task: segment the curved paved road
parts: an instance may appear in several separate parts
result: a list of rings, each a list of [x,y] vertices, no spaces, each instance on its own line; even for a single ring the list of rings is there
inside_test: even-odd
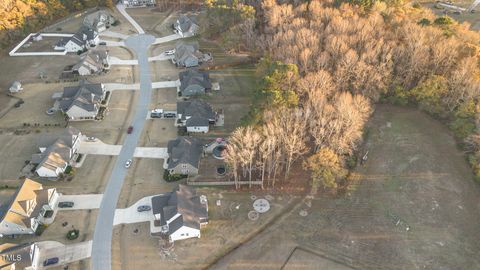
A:
[[[117,203],[127,171],[124,165],[127,159],[132,158],[143,128],[147,115],[152,92],[152,84],[150,74],[150,69],[148,59],[148,47],[155,41],[155,37],[149,35],[139,34],[128,38],[124,43],[137,54],[140,70],[140,95],[135,109],[135,113],[132,125],[134,128],[132,134],[127,135],[116,161],[102,200],[97,218],[93,239],[92,254],[92,270],[111,270],[111,249],[113,226],[114,216]]]

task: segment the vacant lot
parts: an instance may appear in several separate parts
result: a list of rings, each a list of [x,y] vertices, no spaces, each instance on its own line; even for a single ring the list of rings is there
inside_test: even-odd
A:
[[[369,158],[365,166],[357,169],[354,176],[358,183],[348,195],[335,199],[323,194],[314,200],[311,208],[304,206],[297,209],[254,239],[222,259],[212,269],[243,269],[248,264],[250,269],[279,269],[288,262],[288,258],[297,247],[331,260],[348,267],[363,269],[475,269],[480,268],[478,253],[480,246],[479,206],[480,188],[472,179],[470,170],[462,154],[457,148],[446,127],[422,113],[415,110],[379,105],[370,123],[370,134],[367,142]],[[298,211],[303,208],[309,212],[308,217],[301,217]],[[318,269],[313,266],[298,269]]]

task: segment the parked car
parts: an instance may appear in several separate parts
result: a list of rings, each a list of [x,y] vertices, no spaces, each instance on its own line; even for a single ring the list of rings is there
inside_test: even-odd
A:
[[[74,202],[69,201],[65,201],[63,202],[59,202],[58,205],[59,208],[72,208],[74,206]]]
[[[164,114],[163,112],[163,117],[166,118],[174,118],[176,117],[176,113],[174,112],[165,112]]]
[[[99,42],[99,45],[106,45],[106,42]]]
[[[133,131],[133,126],[129,126],[127,130],[127,134],[131,134]]]
[[[128,159],[125,164],[125,168],[129,168],[130,167],[132,163],[132,159]]]
[[[161,109],[156,109],[152,110],[150,114],[151,118],[161,118],[163,113],[163,110]]]
[[[142,212],[149,211],[151,210],[151,206],[147,205],[140,205],[142,206],[138,206],[137,209],[138,212]]]
[[[87,141],[93,142],[97,140],[96,137],[87,137]]]
[[[171,50],[168,50],[163,53],[166,55],[174,55],[175,53],[175,49]]]
[[[59,262],[59,258],[57,257],[52,257],[54,258],[50,258],[44,261],[43,264],[44,268],[46,266],[57,264]]]

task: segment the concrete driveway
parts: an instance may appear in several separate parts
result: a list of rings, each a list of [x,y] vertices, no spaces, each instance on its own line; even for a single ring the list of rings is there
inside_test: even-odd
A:
[[[43,241],[36,243],[39,249],[36,255],[38,259],[32,263],[37,267],[33,269],[46,269],[52,267],[43,267],[43,262],[50,258],[59,258],[59,262],[53,266],[59,267],[57,266],[61,265],[62,266],[73,262],[82,260],[90,257],[92,249],[92,241],[89,241],[66,245],[55,241]]]
[[[149,62],[157,61],[161,61],[170,60],[174,58],[174,55],[166,55],[163,53],[160,54],[156,56],[150,57],[148,59]]]
[[[79,210],[98,209],[100,206],[101,201],[103,196],[103,194],[85,194],[83,195],[62,195],[60,196],[58,201],[61,202],[74,202],[74,206],[71,208],[58,208],[58,211],[75,210]]]
[[[153,44],[154,45],[163,43],[175,40],[180,39],[183,37],[177,34],[173,34],[168,36],[157,38],[156,38]]]
[[[130,60],[126,60],[120,59],[116,57],[110,56],[109,59],[109,64],[112,65],[138,65],[138,60],[134,59]]]
[[[151,198],[154,196],[149,196],[141,199],[131,206],[127,208],[121,209],[117,209],[115,212],[114,221],[113,225],[147,222],[155,219],[151,210],[143,212],[138,212],[137,207],[141,205],[147,205],[152,207],[151,202]]]
[[[106,83],[104,84],[106,91],[125,90],[139,90],[140,88],[140,84],[136,83],[137,84],[131,84],[113,83]]]
[[[152,87],[153,89],[162,88],[176,88],[180,86],[180,81],[178,80],[174,81],[170,81],[154,82],[152,83]]]
[[[105,43],[105,46],[116,47],[123,47],[121,46],[125,47],[125,42],[123,41],[117,41],[103,40],[99,40],[99,43]]]
[[[128,37],[129,36],[121,33],[120,33],[108,30],[100,33],[99,32],[99,36],[103,36],[108,37],[122,39],[127,39]]]

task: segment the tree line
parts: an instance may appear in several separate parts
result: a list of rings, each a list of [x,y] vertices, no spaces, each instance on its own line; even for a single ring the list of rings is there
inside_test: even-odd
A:
[[[25,37],[25,35],[39,30],[51,23],[55,20],[68,15],[70,13],[97,6],[113,7],[113,0],[2,0],[0,4],[0,48],[4,49]]]
[[[255,19],[247,18],[239,24],[230,28],[224,36],[233,35],[242,39],[244,48],[264,58],[258,65],[259,83],[246,125],[233,133],[227,151],[227,160],[234,179],[260,179],[272,187],[280,175],[284,178],[288,177],[292,164],[301,159],[303,168],[311,171],[314,185],[334,189],[345,183],[346,168],[355,164],[355,153],[361,141],[365,124],[377,102],[390,102],[400,104],[413,104],[433,115],[445,120],[459,138],[465,141],[472,153],[471,161],[480,176],[478,126],[480,87],[480,35],[446,17],[437,17],[430,12],[419,7],[392,1],[388,4],[374,1],[368,8],[335,1],[284,1],[266,0],[255,6],[256,10]]]

